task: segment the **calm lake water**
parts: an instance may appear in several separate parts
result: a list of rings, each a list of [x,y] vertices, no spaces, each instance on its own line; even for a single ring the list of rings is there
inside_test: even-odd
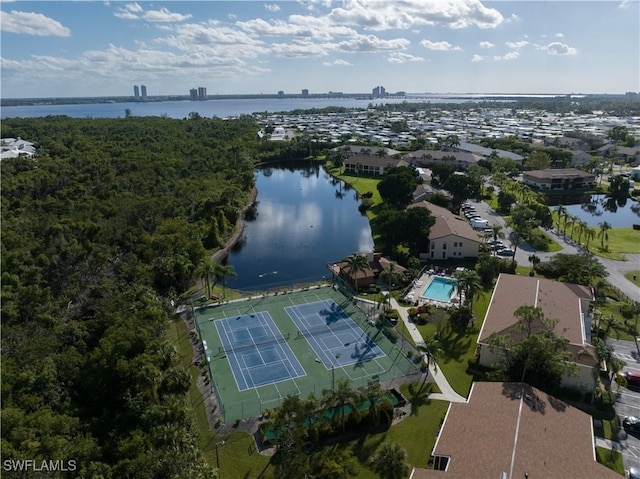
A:
[[[345,188],[344,182],[333,179],[319,164],[302,168],[290,168],[282,167],[266,168],[258,171],[256,184],[258,189],[257,208],[248,216],[242,242],[230,252],[227,263],[233,265],[238,278],[228,278],[229,287],[244,290],[258,290],[306,282],[319,281],[330,276],[327,265],[355,252],[368,252],[373,250],[373,242],[368,219],[358,212],[359,201],[354,190]]]
[[[593,195],[581,204],[565,206],[566,210],[572,215],[576,216],[589,225],[593,227],[597,227],[599,223],[608,222],[613,228],[626,227],[630,227],[635,223],[640,223],[640,203],[629,199],[620,200],[616,200],[605,195]]]

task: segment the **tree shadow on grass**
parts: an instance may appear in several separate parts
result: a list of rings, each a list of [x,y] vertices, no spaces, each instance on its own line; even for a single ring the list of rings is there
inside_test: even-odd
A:
[[[419,416],[421,407],[430,405],[432,401],[429,397],[432,392],[433,384],[426,382],[422,382],[418,383],[411,383],[408,387],[409,396],[408,399],[412,407],[411,412],[411,416]]]

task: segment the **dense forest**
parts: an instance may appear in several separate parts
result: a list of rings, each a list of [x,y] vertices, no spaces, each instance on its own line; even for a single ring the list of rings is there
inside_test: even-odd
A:
[[[37,144],[38,156],[1,161],[2,211],[2,466],[9,460],[62,461],[68,472],[40,473],[39,477],[164,478],[216,477],[216,473],[205,463],[197,447],[191,412],[184,401],[190,377],[179,365],[173,346],[165,341],[165,329],[174,309],[170,303],[190,286],[199,264],[231,234],[254,185],[253,162],[278,152],[261,150],[257,125],[250,119],[225,120],[197,118],[182,120],[154,117],[111,119],[72,119],[64,116],[33,119],[8,119],[2,121],[2,137],[21,137]],[[3,477],[34,477],[32,472],[12,472],[3,466]]]

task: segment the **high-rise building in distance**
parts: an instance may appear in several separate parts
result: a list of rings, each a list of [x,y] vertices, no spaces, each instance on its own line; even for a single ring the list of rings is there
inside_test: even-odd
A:
[[[135,101],[138,101],[140,98],[140,93],[138,85],[134,85],[134,97]]]
[[[204,87],[198,87],[198,97],[200,101],[208,100],[207,99],[207,89]]]
[[[378,97],[387,95],[386,94],[386,89],[382,86],[376,86],[376,87],[372,89],[372,95]]]
[[[304,97],[308,97],[309,95],[309,90],[307,89],[302,89],[302,96]]]
[[[142,101],[146,101],[147,99],[147,90],[146,85],[141,85],[140,88]]]
[[[190,88],[190,94],[189,94],[191,102],[192,101],[197,101],[198,99],[198,91],[196,88],[192,88],[191,90]]]

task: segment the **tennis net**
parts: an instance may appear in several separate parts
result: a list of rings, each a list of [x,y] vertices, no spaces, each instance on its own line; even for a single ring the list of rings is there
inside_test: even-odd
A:
[[[354,330],[354,322],[349,318],[345,318],[338,321],[326,323],[322,322],[317,326],[311,327],[295,322],[299,329],[299,335],[306,336],[314,336],[319,334],[347,330]]]
[[[271,344],[277,344],[286,342],[290,336],[288,332],[283,335],[273,336],[262,339],[253,339],[249,340],[227,345],[220,346],[218,350],[219,354],[224,353],[236,352],[249,349],[257,349],[259,346]]]

